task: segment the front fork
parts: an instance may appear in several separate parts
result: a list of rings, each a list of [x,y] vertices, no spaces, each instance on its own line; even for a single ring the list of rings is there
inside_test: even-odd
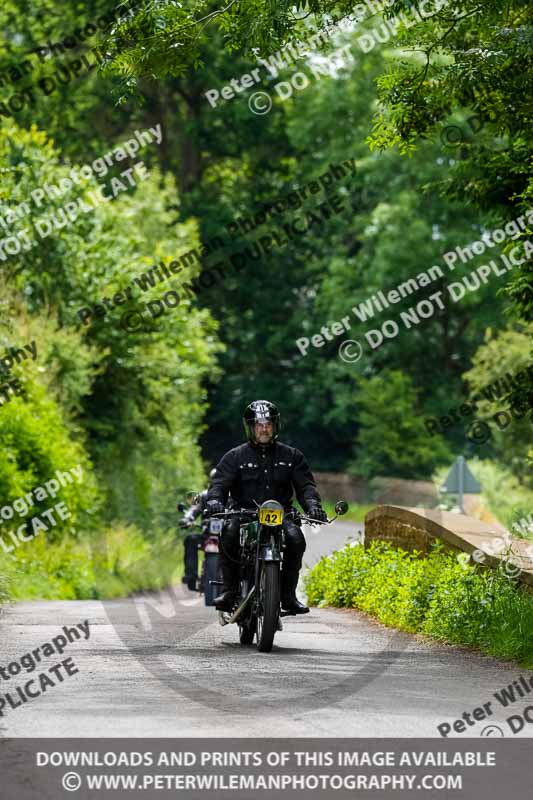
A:
[[[269,544],[260,544],[260,531],[258,532],[255,556],[255,567],[254,584],[245,597],[241,601],[237,609],[231,615],[226,612],[219,612],[219,621],[222,626],[233,622],[236,622],[250,601],[253,601],[250,610],[251,614],[257,616],[260,610],[259,606],[260,602],[260,585],[261,567],[263,561],[276,561],[282,563],[282,553],[284,545],[284,531],[282,530],[280,538],[282,542],[277,542],[274,536],[271,535]],[[281,619],[278,624],[281,631]]]
[[[282,561],[282,553],[284,545],[284,532],[282,528],[281,532],[280,541],[277,541],[275,536],[271,534],[269,544],[260,544],[261,538],[260,531],[257,538],[255,565],[255,585],[257,589],[254,599],[253,611],[257,614],[259,610],[259,604],[261,601],[260,586],[260,582],[262,562],[279,562],[281,567]]]

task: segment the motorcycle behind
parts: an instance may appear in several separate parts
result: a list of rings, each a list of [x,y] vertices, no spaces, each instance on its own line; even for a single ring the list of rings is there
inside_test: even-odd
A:
[[[267,653],[272,650],[275,633],[282,628],[281,618],[291,614],[281,610],[281,576],[283,567],[284,535],[282,524],[285,518],[296,519],[313,524],[329,524],[349,510],[346,501],[339,501],[335,506],[336,516],[326,522],[312,519],[296,511],[286,512],[278,501],[268,500],[255,510],[245,509],[214,515],[211,519],[239,516],[241,521],[240,530],[240,591],[236,607],[232,612],[219,611],[219,621],[221,625],[238,623],[240,644],[251,645],[256,637],[258,651]]]
[[[202,522],[197,519],[185,517],[182,521],[180,527],[196,530],[196,533],[189,533],[189,543],[186,539],[186,572],[196,577],[198,566],[198,550],[202,550],[204,554],[199,581],[193,576],[188,583],[190,590],[196,590],[203,594],[206,606],[214,606],[214,599],[219,591],[218,587],[222,585],[219,558],[219,536],[222,530],[223,520],[203,516]],[[187,508],[185,504],[179,503],[177,507],[179,512],[184,512]],[[193,495],[192,503],[197,505],[199,495]]]
[[[204,527],[202,546],[204,556],[200,581],[200,591],[204,593],[205,606],[213,606],[215,597],[219,592],[219,586],[222,585],[219,561],[219,536],[222,530],[223,521],[218,519],[208,519]]]

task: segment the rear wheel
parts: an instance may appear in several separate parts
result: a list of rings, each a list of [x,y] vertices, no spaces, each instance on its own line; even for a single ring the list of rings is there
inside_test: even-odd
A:
[[[279,562],[263,562],[260,581],[259,606],[257,621],[257,647],[260,652],[271,652],[274,636],[278,628],[278,623],[280,607],[280,567]]]
[[[216,585],[213,585],[209,582],[212,580],[216,581],[220,580],[219,553],[206,553],[204,556],[204,566],[203,575],[204,573],[203,587],[205,602],[206,606],[214,606],[214,599],[220,591],[220,587]]]

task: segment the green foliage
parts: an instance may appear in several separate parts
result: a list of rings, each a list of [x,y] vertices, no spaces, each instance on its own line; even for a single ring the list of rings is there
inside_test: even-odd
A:
[[[189,68],[201,69],[204,65],[204,49],[207,42],[214,40],[230,54],[239,49],[250,54],[254,48],[263,53],[269,53],[282,45],[300,28],[298,19],[304,19],[306,15],[293,13],[296,8],[303,12],[304,4],[290,0],[248,0],[245,4],[232,0],[214,9],[211,0],[200,0],[189,6],[172,2],[148,3],[138,9],[134,19],[121,24],[108,40],[108,70],[125,77],[128,88],[132,90],[138,78],[145,76],[185,76]],[[349,12],[353,6],[348,2],[324,2],[312,0],[304,6],[317,15],[317,24],[320,25],[322,14],[330,10]]]
[[[438,544],[427,557],[390,546],[384,542],[374,541],[367,550],[361,545],[351,545],[323,559],[308,573],[305,583],[309,603],[313,605],[357,608],[374,616],[381,622],[410,632],[426,634],[448,642],[472,646],[497,657],[516,660],[527,666],[533,666],[533,599],[526,590],[509,579],[502,568],[491,570],[469,565],[455,553],[444,552]]]
[[[101,503],[87,456],[81,447],[70,438],[68,427],[59,407],[51,400],[46,398],[42,387],[34,387],[33,391],[27,395],[27,399],[16,398],[0,410],[0,447],[5,458],[0,465],[0,495],[3,504],[8,505],[34,488],[41,486],[54,477],[57,470],[67,472],[78,465],[83,469],[84,479],[80,484],[75,480],[61,489],[57,499],[49,497],[35,502],[34,515],[60,501],[65,503],[71,516],[63,521],[58,518],[57,525],[49,529],[47,536],[52,541],[70,532],[74,532],[77,525],[91,526],[90,515],[95,513]],[[18,519],[17,527],[26,519]]]
[[[361,426],[357,440],[357,458],[352,464],[352,470],[367,478],[380,475],[413,478],[425,477],[441,462],[450,460],[452,454],[441,436],[431,436],[424,426],[416,393],[408,376],[393,370],[359,381],[356,397],[356,404],[359,409],[359,419]]]
[[[163,178],[156,169],[137,191],[118,195],[113,202],[102,204],[27,253],[16,267],[7,262],[11,284],[29,295],[28,312],[21,310],[22,301],[12,288],[5,312],[11,315],[11,334],[6,346],[27,333],[38,342],[39,365],[26,380],[25,396],[5,406],[0,417],[13,444],[8,462],[21,458],[25,466],[32,458],[18,451],[26,436],[31,453],[41,426],[46,422],[49,446],[63,453],[63,464],[72,457],[61,425],[72,419],[72,431],[81,420],[87,445],[106,490],[105,518],[132,521],[146,530],[168,524],[175,494],[203,484],[203,471],[197,444],[205,394],[201,386],[205,373],[216,374],[212,363],[219,346],[215,337],[216,326],[207,311],[194,308],[190,298],[181,293],[179,306],[159,319],[155,332],[128,332],[119,324],[126,305],[87,326],[81,326],[76,311],[109,297],[132,283],[133,279],[162,260],[168,262],[198,245],[195,222],[177,223],[170,207],[176,200],[176,186],[169,176]],[[33,167],[18,177],[8,172],[4,189],[13,206],[24,201],[41,183],[55,184],[68,175],[70,165],[63,165],[60,153],[41,131],[22,129],[6,124],[2,144],[7,159],[15,152]],[[133,303],[155,300],[171,288],[177,289],[197,273],[198,265],[185,268],[179,278],[151,289]],[[98,186],[94,177],[69,191],[69,201]],[[64,196],[45,202],[38,215],[55,211],[68,199]],[[52,415],[54,399],[59,404],[54,425],[44,414]],[[43,470],[59,461],[51,458],[43,464]],[[94,513],[93,503],[87,501],[88,513]],[[32,413],[36,403],[44,412]],[[13,488],[5,485],[6,498]],[[24,367],[29,376],[31,364]]]
[[[487,385],[499,381],[508,374],[517,380],[517,385],[509,390],[507,381],[502,383],[503,390],[500,398],[491,400],[480,400],[476,417],[488,421],[498,412],[510,409],[513,402],[517,401],[516,413],[512,415],[512,420],[502,431],[493,421],[491,425],[492,441],[492,449],[499,462],[508,466],[521,482],[533,489],[533,482],[530,466],[527,462],[527,456],[533,445],[533,431],[531,425],[533,418],[533,350],[531,346],[533,327],[530,323],[521,330],[508,329],[493,338],[491,329],[487,330],[484,344],[480,346],[472,360],[473,367],[464,375],[470,386],[470,397],[482,392]]]
[[[1,123],[0,200],[3,208],[25,202],[33,189],[66,178],[71,167],[88,163],[130,137],[131,131],[162,123],[164,142],[138,153],[150,170],[149,179],[40,242],[22,258],[0,263],[10,289],[0,293],[0,331],[7,347],[35,338],[39,348],[38,361],[15,370],[23,382],[25,396],[1,408],[12,456],[0,482],[2,504],[28,484],[13,437],[21,437],[24,453],[35,443],[43,471],[58,462],[53,436],[64,454],[79,453],[97,490],[78,504],[81,535],[117,520],[137,526],[149,541],[174,521],[175,498],[205,484],[199,439],[206,459],[214,461],[241,437],[240,411],[255,396],[267,396],[282,406],[285,438],[305,450],[314,468],[346,468],[357,435],[356,469],[422,477],[464,445],[460,425],[428,441],[415,413],[442,416],[462,393],[462,378],[489,324],[496,335],[504,326],[509,298],[523,321],[533,319],[529,265],[516,271],[507,296],[493,283],[366,355],[362,364],[345,364],[338,356],[339,338],[301,358],[294,341],[348,315],[355,339],[382,323],[384,315],[360,326],[350,309],[380,289],[385,291],[441,262],[441,253],[480,237],[482,230],[531,202],[530,163],[525,157],[532,139],[527,84],[531,9],[525,2],[451,3],[436,17],[399,32],[401,50],[386,46],[361,54],[356,38],[382,21],[378,15],[327,48],[350,41],[355,60],[341,80],[318,80],[262,118],[249,113],[246,95],[211,109],[204,93],[258,66],[255,55],[268,56],[289,40],[306,38],[328,20],[352,11],[353,3],[315,0],[308,4],[263,0],[215,5],[208,0],[188,4],[140,1],[132,19],[41,65],[17,85],[3,83],[0,101],[106,39],[104,69],[95,69]],[[179,288],[200,272],[194,264],[164,286],[180,292],[180,306],[156,320],[156,330],[133,333],[120,328],[121,308],[83,327],[76,311],[111,297],[160,260],[167,263],[218,234],[228,238],[225,225],[239,216],[248,216],[347,158],[356,158],[358,172],[305,201],[311,211],[334,195],[343,201],[344,212],[245,268],[194,299]],[[2,69],[49,41],[56,42],[109,9],[109,0],[63,3],[59,17],[53,0],[5,0],[0,11]],[[358,402],[355,386],[400,371],[407,377],[393,397],[386,386],[376,399],[384,424]],[[217,264],[261,235],[283,235],[281,226],[304,212],[293,210],[264,224],[253,236],[237,236],[206,264]],[[483,125],[460,149],[450,151],[434,140],[442,124],[465,124],[474,113]],[[56,200],[47,199],[39,214],[57,211],[68,201],[82,198],[100,182],[91,178]],[[396,313],[422,298],[422,292],[393,307]],[[374,148],[397,142],[409,155]],[[493,454],[510,464],[501,438]],[[384,116],[367,147],[376,110]],[[396,0],[387,17],[406,9],[408,2]],[[509,445],[524,460],[525,446],[514,439]],[[429,51],[427,67],[411,46]],[[155,300],[161,291],[156,287],[140,299]],[[380,76],[380,103],[376,102],[375,80]],[[136,93],[142,102],[136,105],[126,99]],[[209,402],[209,427],[203,419]]]
[[[388,147],[398,144],[403,151],[411,150],[415,144],[437,134],[447,122],[458,123],[454,114],[462,115],[461,125],[465,128],[464,116],[473,111],[479,133],[466,139],[441,186],[448,195],[475,203],[478,208],[491,210],[500,221],[517,216],[516,211],[528,209],[533,196],[533,163],[532,108],[531,104],[533,7],[528,0],[512,0],[503,4],[496,0],[480,4],[473,0],[452,0],[437,16],[404,32],[394,68],[380,78],[379,85],[381,107],[370,142],[373,147]],[[533,318],[533,263],[530,258],[513,274],[508,290],[514,315],[529,324]],[[533,379],[518,392],[526,401],[533,390]],[[408,5],[404,0],[398,0],[393,7],[395,11]],[[418,52],[414,55],[409,51],[423,51],[424,63],[420,65]],[[523,239],[531,235],[531,230],[526,230]]]
[[[491,461],[474,458],[468,460],[468,465],[479,482],[482,488],[481,501],[509,531],[515,534],[511,527],[530,515],[533,508],[533,492],[531,488],[523,483],[507,468]],[[442,485],[447,469],[439,473],[438,485]],[[533,531],[530,537],[533,538]]]
[[[157,531],[148,542],[136,527],[117,523],[90,538],[75,539],[66,535],[61,541],[49,545],[43,537],[39,537],[20,547],[13,553],[2,558],[0,573],[6,576],[9,582],[10,595],[12,599],[108,599],[132,594],[141,590],[160,590],[180,578],[183,566],[182,548],[174,533]]]
[[[12,367],[10,374],[19,380],[22,387],[22,395],[4,403],[0,408],[0,505],[10,505],[17,499],[55,477],[56,471],[67,472],[78,465],[83,472],[81,483],[77,479],[61,488],[57,501],[50,497],[35,502],[33,513],[49,508],[59,501],[66,503],[70,517],[62,521],[56,514],[57,524],[46,533],[49,540],[55,540],[68,533],[74,533],[78,526],[92,528],[91,516],[97,514],[102,502],[90,461],[76,427],[68,414],[74,392],[68,393],[68,380],[63,390],[68,399],[63,406],[56,397],[52,387],[52,381],[57,372],[62,347],[81,343],[75,333],[58,336],[53,326],[46,322],[42,326],[19,311],[19,316],[11,319],[9,332],[0,333],[0,346],[20,346],[34,340],[37,350],[37,360],[33,361],[31,357]],[[18,527],[26,518],[17,519],[16,514],[11,524],[4,521],[4,530],[9,527]],[[81,346],[80,359],[82,363],[88,352]]]

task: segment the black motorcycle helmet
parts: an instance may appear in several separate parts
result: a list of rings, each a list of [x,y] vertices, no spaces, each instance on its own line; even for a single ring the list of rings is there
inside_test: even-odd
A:
[[[256,422],[260,422],[271,421],[273,426],[272,442],[276,441],[279,435],[281,425],[280,418],[280,413],[276,405],[266,400],[256,400],[249,404],[244,413],[243,421],[246,437],[251,444],[256,444],[254,427]]]

